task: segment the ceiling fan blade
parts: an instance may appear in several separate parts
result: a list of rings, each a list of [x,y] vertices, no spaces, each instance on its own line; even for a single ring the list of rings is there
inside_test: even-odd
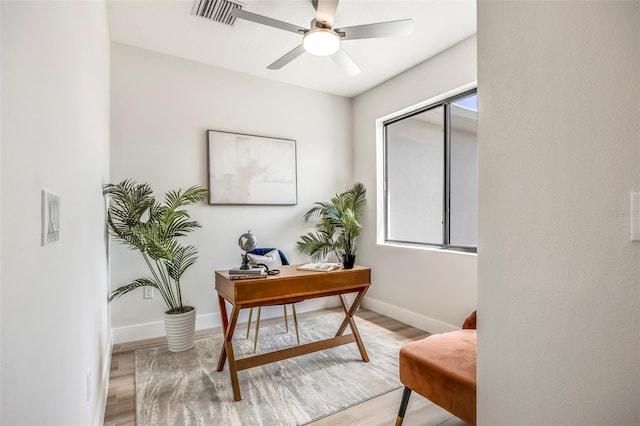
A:
[[[237,8],[235,8],[229,13],[234,17],[250,21],[264,25],[273,27],[300,34],[304,34],[308,29],[299,26],[260,15]]]
[[[334,61],[339,67],[348,77],[352,77],[360,73],[361,71],[360,69],[350,57],[343,49],[340,49],[331,56]]]
[[[271,64],[267,68],[272,70],[276,70],[280,69],[287,64],[292,61],[305,52],[304,46],[301,44],[293,49]]]
[[[388,37],[407,35],[411,33],[413,29],[413,19],[405,19],[403,20],[375,23],[341,28],[335,30],[336,32],[346,34],[340,39],[347,40],[373,38]]]
[[[322,22],[326,22],[329,27],[333,27],[333,22],[335,17],[339,1],[340,0],[318,0],[317,5],[317,11],[316,20],[318,23]]]

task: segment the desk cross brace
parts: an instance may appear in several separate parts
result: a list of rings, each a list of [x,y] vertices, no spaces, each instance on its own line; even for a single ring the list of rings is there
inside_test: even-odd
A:
[[[235,360],[233,349],[232,340],[240,309],[234,305],[229,319],[226,318],[226,307],[224,298],[219,295],[219,305],[225,332],[225,341],[220,354],[217,367],[218,372],[222,372],[228,357],[229,363],[229,369],[235,402],[241,400],[240,390],[237,373],[242,370],[323,350],[355,342],[364,362],[370,361],[353,317],[366,293],[367,287],[358,292],[353,304],[349,307],[344,294],[339,294],[345,317],[338,330],[335,337],[253,356]],[[353,334],[343,335],[348,325]]]

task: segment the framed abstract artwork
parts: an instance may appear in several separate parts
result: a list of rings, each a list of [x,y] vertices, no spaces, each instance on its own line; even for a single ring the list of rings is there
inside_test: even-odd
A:
[[[292,140],[226,132],[208,129],[208,168],[209,204],[248,205],[297,205],[296,141]]]

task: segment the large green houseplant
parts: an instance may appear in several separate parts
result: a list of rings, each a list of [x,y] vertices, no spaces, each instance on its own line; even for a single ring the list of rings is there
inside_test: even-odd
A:
[[[297,242],[297,247],[300,252],[309,255],[313,261],[324,259],[333,252],[342,262],[344,267],[348,269],[353,267],[357,248],[356,241],[361,232],[362,226],[360,222],[366,203],[366,189],[364,185],[358,182],[344,192],[334,195],[329,202],[316,202],[314,207],[305,214],[305,221],[317,218],[316,231],[301,236],[301,240]]]
[[[184,208],[206,199],[208,191],[199,186],[193,186],[184,191],[180,190],[166,192],[163,202],[156,201],[150,186],[145,183],[138,183],[129,179],[116,184],[104,184],[103,191],[110,199],[107,220],[109,232],[112,237],[132,250],[140,253],[151,272],[151,276],[139,278],[112,291],[109,297],[110,302],[140,287],[151,287],[157,290],[166,304],[165,323],[170,351],[179,351],[188,349],[193,346],[193,334],[195,327],[195,307],[183,305],[181,285],[181,276],[197,261],[197,249],[192,245],[182,245],[178,238],[183,236],[201,226],[198,222],[190,219],[190,215]]]

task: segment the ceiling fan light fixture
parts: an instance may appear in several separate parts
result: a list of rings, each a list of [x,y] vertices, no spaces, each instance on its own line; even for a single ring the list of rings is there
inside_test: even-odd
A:
[[[306,52],[316,56],[328,56],[333,54],[339,49],[340,43],[340,39],[339,35],[330,29],[324,28],[316,28],[305,33],[303,40],[303,45]]]

